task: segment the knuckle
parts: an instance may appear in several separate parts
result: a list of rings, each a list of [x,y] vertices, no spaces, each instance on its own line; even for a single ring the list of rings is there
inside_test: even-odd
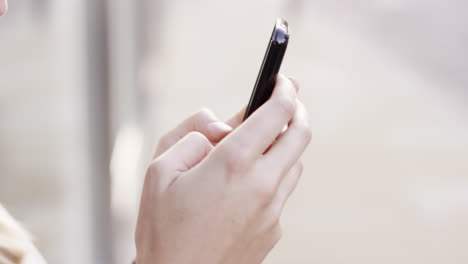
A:
[[[307,143],[311,141],[312,137],[312,131],[309,120],[307,111],[303,103],[299,101],[297,102],[298,106],[298,110],[300,113],[301,118],[298,120],[300,120],[297,125],[299,133],[300,138],[304,140]]]
[[[278,109],[283,113],[289,117],[291,117],[294,115],[296,108],[296,101],[294,97],[292,96],[284,96],[277,99],[277,101]]]
[[[198,122],[202,122],[206,120],[210,120],[214,118],[214,113],[208,108],[202,107],[194,116],[194,117]]]
[[[304,124],[298,127],[298,129],[299,137],[302,141],[306,143],[306,144],[310,142],[312,138],[312,130],[308,124]]]
[[[255,199],[260,202],[260,206],[263,208],[269,206],[273,200],[276,194],[276,190],[275,185],[272,181],[261,181],[259,180],[255,183],[253,192],[254,192]]]
[[[209,108],[203,107],[194,115],[203,116],[208,116],[213,114],[213,113]]]
[[[302,161],[298,161],[297,164],[297,166],[298,174],[302,174],[302,173],[304,166]]]
[[[282,206],[281,202],[277,199],[276,201],[271,204],[270,209],[270,218],[273,226],[278,224],[281,216],[282,210]]]
[[[206,136],[199,132],[193,131],[191,132],[189,132],[186,136],[186,140],[197,146],[200,149],[210,149],[212,148],[212,144],[211,143],[207,138]]]
[[[160,139],[158,143],[158,147],[159,147],[165,148],[170,145],[171,141],[172,141],[171,138],[170,134],[167,134],[163,135]]]
[[[167,171],[166,169],[163,161],[159,159],[156,159],[148,166],[146,175],[144,183],[143,189],[147,189],[151,192],[149,193],[158,194],[162,193],[163,189],[164,189],[166,184],[165,183],[167,180]]]
[[[146,175],[145,179],[145,185],[156,186],[161,186],[164,181],[163,179],[166,174],[166,169],[163,161],[159,159],[156,159],[148,166]],[[146,181],[149,181],[147,185]]]
[[[283,236],[283,232],[281,226],[278,221],[274,227],[273,226],[272,233],[272,239],[275,243],[279,241],[282,237]]]
[[[147,174],[152,177],[163,175],[163,172],[165,168],[164,163],[160,158],[156,159],[148,166],[148,170]]]
[[[187,139],[193,141],[197,141],[202,143],[209,142],[209,141],[202,133],[195,131],[190,131],[186,136]]]
[[[268,241],[273,245],[275,244],[281,239],[282,235],[282,228],[279,220],[274,220],[276,221],[271,221],[271,224],[265,227],[264,234]]]
[[[190,117],[191,121],[193,124],[195,130],[200,130],[203,128],[204,124],[209,122],[215,118],[214,113],[209,109],[204,107]]]
[[[234,147],[230,146],[232,147],[227,147],[223,152],[224,166],[226,170],[230,173],[235,173],[241,171],[242,171],[247,167],[249,158],[246,151],[244,149],[243,151],[241,147]]]

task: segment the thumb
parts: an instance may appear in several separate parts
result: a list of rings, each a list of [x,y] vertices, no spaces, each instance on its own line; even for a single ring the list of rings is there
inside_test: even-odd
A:
[[[218,142],[228,134],[233,128],[218,120],[214,113],[207,109],[202,109],[202,110],[194,114],[185,120],[174,129],[161,138],[156,151],[154,157],[158,157],[182,138],[192,131],[196,131],[201,133],[207,137],[210,142]]]
[[[202,134],[198,132],[190,132],[164,153],[159,158],[164,162],[165,166],[169,171],[181,173],[189,170],[200,162],[213,148],[209,140]]]

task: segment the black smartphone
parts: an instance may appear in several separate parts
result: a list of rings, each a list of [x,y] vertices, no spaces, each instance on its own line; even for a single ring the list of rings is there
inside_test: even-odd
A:
[[[273,91],[277,77],[289,40],[289,36],[288,23],[282,19],[277,19],[276,23],[267,48],[252,94],[244,116],[243,120],[247,119],[252,113],[269,99]]]

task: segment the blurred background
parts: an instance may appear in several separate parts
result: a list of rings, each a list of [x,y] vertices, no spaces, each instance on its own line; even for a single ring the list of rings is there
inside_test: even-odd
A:
[[[133,237],[142,179],[158,137],[201,107],[209,107],[222,118],[226,118],[247,103],[276,17],[284,17],[290,24],[291,39],[282,68],[283,74],[295,76],[302,84],[300,96],[310,111],[314,138],[303,159],[305,168],[302,179],[283,216],[284,237],[264,263],[468,263],[468,22],[466,1],[378,0],[333,1],[327,0],[189,1],[171,0],[104,1],[52,0],[11,0],[9,13],[0,19],[0,202],[31,231],[40,250],[51,263],[130,263],[135,253]]]

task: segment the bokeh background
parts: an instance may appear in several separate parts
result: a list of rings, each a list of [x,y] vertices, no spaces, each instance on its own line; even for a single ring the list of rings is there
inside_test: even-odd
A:
[[[276,17],[283,17],[290,22],[291,40],[282,68],[283,74],[295,76],[302,84],[300,96],[310,111],[314,134],[313,142],[303,158],[305,168],[302,179],[283,216],[284,237],[264,263],[425,263],[468,263],[468,39],[467,1],[419,0],[259,0],[255,1],[109,0],[11,0],[9,15],[0,19],[0,202],[34,234],[36,244],[50,263],[130,263],[134,255],[133,234],[142,179],[157,138],[188,115],[202,107],[210,108],[224,119],[247,103]]]

